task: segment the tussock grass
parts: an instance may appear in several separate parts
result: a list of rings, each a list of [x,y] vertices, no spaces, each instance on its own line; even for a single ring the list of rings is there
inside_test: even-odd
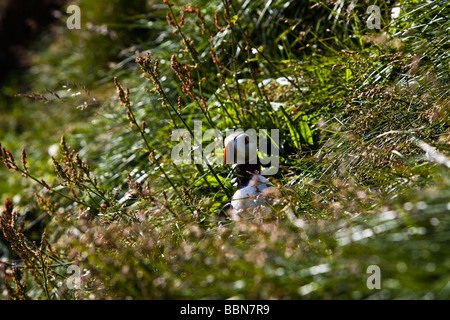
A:
[[[288,299],[309,298],[342,299],[449,298],[448,207],[448,20],[449,3],[440,1],[399,1],[400,17],[390,20],[391,2],[380,3],[382,30],[368,30],[365,5],[342,2],[305,1],[303,7],[287,1],[222,1],[212,5],[204,3],[193,6],[179,4],[154,7],[155,16],[140,14],[130,17],[123,30],[155,28],[161,35],[136,38],[133,45],[122,50],[124,57],[101,82],[106,81],[118,94],[104,100],[91,124],[67,133],[60,142],[59,153],[52,161],[57,174],[42,178],[27,167],[31,154],[16,162],[11,147],[3,144],[0,157],[7,166],[36,182],[36,198],[45,223],[45,235],[34,245],[26,236],[27,220],[7,200],[1,220],[5,243],[12,248],[1,268],[9,298],[88,299],[124,298],[195,299]],[[221,165],[176,165],[169,156],[174,143],[169,141],[172,129],[193,130],[195,120],[203,121],[203,130],[214,128],[224,133],[227,128],[280,129],[280,171],[270,179],[279,187],[282,197],[275,203],[276,215],[266,219],[217,222],[219,210],[233,192],[232,169]],[[82,268],[81,288],[72,291],[66,284],[69,264]],[[381,267],[381,289],[370,289],[366,284],[369,265]],[[62,101],[54,94],[54,104]]]

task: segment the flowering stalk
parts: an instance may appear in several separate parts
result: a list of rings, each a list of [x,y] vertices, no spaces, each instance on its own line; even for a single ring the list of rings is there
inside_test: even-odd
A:
[[[15,251],[22,261],[24,265],[30,272],[34,279],[42,288],[46,294],[48,299],[52,299],[49,293],[49,286],[50,280],[55,280],[55,273],[49,267],[48,259],[60,261],[51,254],[49,249],[51,249],[44,232],[41,239],[41,245],[38,247],[26,238],[22,230],[23,226],[23,222],[19,223],[20,214],[14,210],[11,200],[4,201],[4,209],[0,218],[0,229],[2,230],[4,238],[10,243],[11,248]],[[27,298],[25,287],[20,283],[21,275],[21,268],[14,261],[12,268],[14,279],[16,286],[16,294],[23,299]]]
[[[111,203],[109,199],[99,187],[95,176],[91,177],[91,173],[89,165],[83,161],[75,151],[68,147],[64,135],[62,135],[60,143],[60,152],[62,156],[61,162],[64,164],[64,168],[52,155],[52,160],[57,174],[64,180],[61,184],[69,189],[77,202],[79,201],[79,197],[75,193],[72,186],[76,186],[77,188],[86,192],[97,205],[99,208],[100,206],[90,194],[94,194],[103,200],[108,205]]]
[[[212,39],[213,33],[210,29],[206,27],[206,20],[196,4],[195,9],[191,4],[189,7],[183,6],[183,13],[179,24],[172,9],[173,4],[165,1],[169,9],[167,16],[170,25],[182,36],[184,44],[192,59],[195,63],[195,67],[199,72],[204,74],[201,69],[202,62],[198,58],[199,55],[191,39],[184,34],[181,27],[184,25],[185,13],[195,14],[201,22],[201,24],[196,24],[200,27],[202,35],[205,35],[206,30]],[[171,66],[182,83],[182,91],[196,104],[200,107],[211,127],[215,127],[209,114],[207,105],[204,97],[197,98],[193,91],[194,85],[193,87],[194,81],[189,70],[192,67],[188,65],[182,66],[176,59],[175,55],[173,55],[171,61]],[[218,98],[216,93],[214,93],[217,99],[222,105],[226,109],[219,98]]]
[[[166,105],[170,106],[172,110],[177,116],[194,139],[196,144],[200,143],[196,140],[196,136],[190,127],[183,118],[178,110],[181,109],[180,100],[179,98],[178,103],[179,101],[178,109],[174,106],[163,90],[159,77],[160,74],[157,63],[153,63],[151,57],[149,53],[147,53],[146,57],[141,56],[137,58],[136,57],[136,61],[141,68],[145,73],[153,82],[154,88],[160,95],[163,99]],[[174,63],[176,64],[175,68],[181,73],[180,75],[188,86],[191,84],[189,75],[185,74],[185,70],[181,64]],[[216,173],[209,163],[206,164],[208,168],[215,178],[222,190],[229,196],[230,196],[228,191],[223,185]],[[210,183],[203,174],[203,168],[200,164],[196,164],[197,169],[198,169],[207,185],[211,187]],[[211,119],[208,120],[212,123]],[[191,87],[188,87],[186,90]]]
[[[77,201],[52,187],[43,179],[39,179],[30,173],[28,168],[26,164],[26,155],[25,151],[22,152],[22,165],[25,164],[25,168],[20,168],[15,161],[14,157],[10,151],[2,147],[0,142],[0,159],[8,169],[12,169],[16,171],[21,173],[23,177],[29,178],[36,182],[48,190],[59,195],[64,198],[73,202],[77,202],[89,208],[89,205],[82,201]]]
[[[129,88],[126,89],[126,94],[115,76],[114,81],[117,89],[119,100],[127,109],[127,116],[131,124],[138,128],[139,133],[143,140],[148,151],[152,154],[156,150],[151,147],[145,135],[145,123],[139,126],[132,110],[131,105],[129,98]],[[165,171],[162,166],[156,158],[155,156],[151,158],[158,163],[158,166],[164,176],[169,183],[177,194],[180,195],[178,190],[172,180]],[[153,76],[159,75],[159,71],[156,63],[155,65],[148,64],[148,70]],[[161,90],[163,92],[162,88],[159,81],[159,76],[155,83],[158,88],[157,91]]]
[[[199,19],[196,23],[205,39],[209,44],[210,49],[209,53],[213,63],[217,69],[217,74],[221,85],[224,85],[229,95],[230,100],[234,100],[233,95],[231,94],[227,83],[223,81],[223,75],[227,73],[228,71],[221,61],[217,52],[213,44],[216,33],[207,26],[206,21],[203,15],[196,4],[195,9],[191,4],[187,9],[184,5],[182,10],[186,13],[193,14]],[[218,102],[220,103],[221,107],[227,114],[232,122],[236,126],[234,118],[229,112],[226,106],[218,95],[215,89],[211,87],[210,81],[206,81],[206,83]],[[202,62],[194,59],[195,67],[199,73],[199,78],[206,79],[207,74],[203,71]],[[222,31],[226,28],[220,25],[219,16],[218,12],[216,12],[214,25],[215,29],[221,31]],[[242,126],[242,120],[239,115],[239,112],[235,106],[234,111],[239,122]],[[201,81],[199,81],[199,86],[201,85]],[[227,16],[225,12],[223,16]]]
[[[184,23],[184,13],[182,16],[181,23],[178,23],[177,19],[172,9],[172,8],[174,4],[171,4],[168,0],[164,0],[169,10],[166,17],[167,17],[169,23],[172,27],[176,29],[176,33],[178,33],[182,36],[184,45],[185,45],[192,59],[198,63],[199,63],[198,55],[199,57],[199,55],[195,48],[191,39],[185,35],[183,31],[182,32],[182,27]],[[199,13],[200,11],[198,10],[198,6],[197,9]]]
[[[145,122],[142,122],[141,126],[139,126],[132,110],[130,101],[129,96],[129,90],[127,87],[125,92],[115,76],[114,80],[119,98],[119,102],[127,108],[127,116],[132,126],[135,125],[139,129],[139,133],[143,140],[148,150],[151,154],[158,150],[152,146],[147,139],[145,135]],[[166,97],[160,81],[159,61],[157,59],[153,64],[149,54],[148,52],[146,60],[142,57],[138,57],[136,61],[141,67],[146,69],[144,71],[150,75],[155,89],[161,96]],[[173,165],[184,181],[187,185],[187,182],[181,174],[180,170],[176,164],[172,162]],[[165,160],[167,160],[163,154],[159,153]],[[174,109],[173,105],[170,106]],[[164,170],[161,168],[162,172]]]
[[[172,55],[171,60],[171,67],[175,72],[175,73],[180,80],[182,84],[182,89],[183,93],[191,99],[202,111],[205,117],[213,128],[215,127],[209,114],[207,105],[204,97],[202,97],[199,100],[194,92],[194,80],[190,72],[191,66],[187,65],[183,65],[177,60],[175,55]]]

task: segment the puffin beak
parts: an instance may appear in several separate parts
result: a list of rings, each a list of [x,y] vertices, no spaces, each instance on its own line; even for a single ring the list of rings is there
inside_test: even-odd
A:
[[[235,147],[236,142],[235,140],[237,136],[241,135],[242,133],[241,132],[237,132],[230,135],[231,136],[226,137],[225,142],[224,154],[223,163],[226,164],[234,164],[236,160],[236,145]]]
[[[227,147],[226,145],[224,149],[223,164],[226,164],[226,159],[227,151]]]
[[[236,142],[235,138],[231,138],[233,139],[228,140],[225,145],[223,163],[226,164],[232,164],[236,163]]]

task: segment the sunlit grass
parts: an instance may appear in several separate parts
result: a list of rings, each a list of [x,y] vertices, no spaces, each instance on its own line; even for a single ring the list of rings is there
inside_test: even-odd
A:
[[[276,299],[321,298],[338,299],[448,298],[448,230],[449,176],[445,161],[448,148],[448,3],[401,1],[398,20],[390,21],[389,2],[381,4],[383,30],[368,30],[364,3],[353,7],[343,2],[306,1],[301,7],[285,1],[221,2],[194,6],[150,4],[152,14],[140,14],[137,0],[128,16],[110,18],[99,12],[100,5],[87,8],[89,16],[107,24],[120,40],[132,29],[138,33],[130,41],[116,42],[85,31],[68,39],[85,43],[73,51],[56,44],[37,53],[35,70],[41,70],[60,55],[67,57],[48,70],[50,76],[69,68],[61,77],[76,84],[38,82],[31,91],[45,91],[52,107],[59,106],[70,111],[57,121],[50,137],[35,123],[22,136],[2,135],[2,161],[33,181],[15,206],[24,219],[25,229],[21,229],[8,201],[2,218],[3,244],[17,248],[4,253],[6,287],[10,298],[91,299],[115,298]],[[173,128],[193,131],[195,121],[202,120],[203,129],[280,129],[280,171],[270,178],[283,196],[275,204],[277,214],[267,219],[218,222],[218,213],[234,190],[232,169],[222,165],[177,165],[169,156],[175,142],[169,141]],[[38,235],[38,245],[29,245],[28,225],[37,223],[25,215],[29,207],[45,226],[46,236]],[[72,264],[82,269],[82,287],[76,291],[67,288],[67,267]],[[381,289],[370,289],[366,282],[370,265],[381,267]],[[73,67],[85,57],[82,49],[97,47],[98,52],[83,67],[97,67],[98,73]],[[7,193],[16,194],[22,177],[9,172]],[[33,143],[20,140],[39,131],[38,145],[45,149],[33,151]],[[20,267],[35,268],[35,272],[12,273],[14,259]],[[20,150],[26,146],[29,171],[20,162]],[[60,145],[53,162],[47,155],[50,145]],[[37,95],[27,94],[33,105],[41,105]],[[113,41],[118,60],[107,49]],[[61,37],[67,30],[57,29],[54,37]],[[31,115],[41,117],[42,110],[36,110]],[[23,252],[37,258],[27,260]],[[67,89],[81,93],[74,97]],[[117,8],[129,6],[118,1]],[[91,93],[83,83],[94,87]],[[57,133],[66,133],[62,141]],[[33,199],[37,191],[38,206]]]

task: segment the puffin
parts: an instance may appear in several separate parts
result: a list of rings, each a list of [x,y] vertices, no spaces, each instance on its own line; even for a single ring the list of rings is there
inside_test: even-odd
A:
[[[257,153],[256,143],[250,135],[243,132],[235,132],[225,138],[224,160],[224,164],[231,164],[235,165],[237,185],[237,189],[233,195],[230,202],[224,205],[220,214],[221,219],[228,217],[232,220],[240,220],[270,214],[272,213],[271,200],[277,195],[278,191],[269,180],[260,174],[262,166]]]

